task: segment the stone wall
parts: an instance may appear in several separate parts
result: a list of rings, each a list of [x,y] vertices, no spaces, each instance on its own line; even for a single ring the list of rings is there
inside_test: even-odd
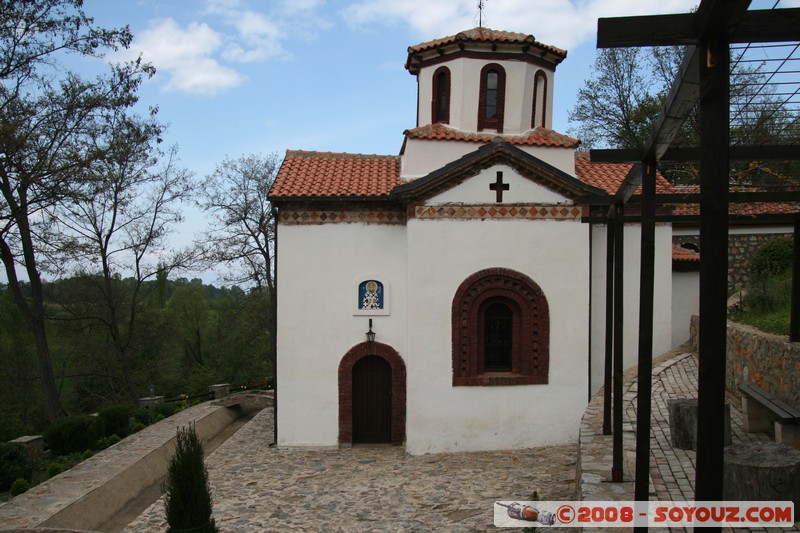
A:
[[[728,284],[729,294],[742,288],[746,285],[749,275],[749,261],[758,249],[773,238],[786,236],[786,233],[761,233],[759,234],[729,234],[728,271]],[[674,235],[672,244],[681,245],[689,242],[699,247],[699,235]]]
[[[743,383],[751,383],[756,385],[792,406],[800,408],[800,343],[790,343],[787,336],[778,336],[765,333],[752,327],[728,321],[727,331],[726,370],[726,388],[738,396],[738,386]],[[692,348],[697,349],[699,317],[692,318],[691,335]]]

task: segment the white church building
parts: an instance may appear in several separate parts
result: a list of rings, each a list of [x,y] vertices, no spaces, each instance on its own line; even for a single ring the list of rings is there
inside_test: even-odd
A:
[[[399,155],[369,155],[288,150],[268,198],[278,210],[277,282],[278,290],[277,344],[278,442],[280,446],[345,446],[361,442],[392,442],[412,454],[521,448],[574,441],[589,397],[603,384],[606,227],[585,221],[590,213],[606,211],[591,201],[614,193],[631,168],[623,164],[591,164],[587,154],[575,151],[580,141],[551,130],[556,67],[566,58],[566,51],[536,41],[532,35],[477,28],[408,48],[407,70],[418,79],[417,126],[408,130]],[[664,223],[656,228],[656,274],[654,354],[671,349],[672,228]],[[635,365],[637,345],[639,227],[626,225],[625,366]]]

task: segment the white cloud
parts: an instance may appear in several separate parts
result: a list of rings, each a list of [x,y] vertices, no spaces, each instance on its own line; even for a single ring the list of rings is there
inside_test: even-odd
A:
[[[646,14],[679,13],[689,12],[699,0],[553,0],[532,2],[528,0],[491,0],[486,3],[484,26],[503,30],[530,33],[539,41],[563,48],[573,48],[592,38],[596,30],[598,17],[629,16]],[[424,40],[453,34],[477,25],[477,9],[475,0],[453,0],[446,2],[432,2],[428,0],[360,0],[343,9],[342,16],[352,25],[361,27],[378,23],[396,23],[407,24]]]
[[[323,0],[285,0],[270,6],[274,11],[258,11],[265,4],[252,0],[206,0],[198,12],[184,14],[193,21],[182,24],[171,18],[151,20],[147,29],[136,34],[131,49],[114,55],[117,60],[128,60],[142,55],[145,60],[155,65],[158,71],[157,78],[163,80],[165,90],[198,94],[215,95],[242,84],[245,78],[238,70],[237,64],[261,62],[292,57],[283,44],[290,39],[314,39],[321,28],[329,27],[329,23],[317,14]],[[283,29],[291,27],[291,34]]]
[[[143,56],[144,60],[153,63],[161,76],[167,76],[165,89],[200,94],[214,94],[239,85],[243,79],[237,72],[219,63],[213,56],[222,47],[223,37],[206,24],[194,22],[183,28],[173,18],[151,21],[149,28],[138,35],[131,47],[130,53]]]
[[[286,38],[281,29],[281,23],[276,19],[270,17],[263,13],[249,9],[239,0],[208,0],[205,11],[206,14],[218,16],[226,25],[235,29],[236,33],[227,35],[228,41],[223,57],[229,61],[240,62],[252,62],[278,58],[287,58],[290,54],[283,48],[282,41]]]

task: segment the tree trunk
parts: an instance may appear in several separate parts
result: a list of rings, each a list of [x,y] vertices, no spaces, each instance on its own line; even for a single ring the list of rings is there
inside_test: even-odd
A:
[[[61,404],[54,376],[45,325],[42,285],[41,280],[34,265],[26,265],[32,294],[32,302],[28,302],[22,293],[19,280],[16,274],[13,256],[9,246],[5,240],[0,239],[0,257],[4,264],[8,281],[8,286],[14,300],[34,339],[37,351],[40,375],[48,416],[51,421],[65,415],[65,412]]]

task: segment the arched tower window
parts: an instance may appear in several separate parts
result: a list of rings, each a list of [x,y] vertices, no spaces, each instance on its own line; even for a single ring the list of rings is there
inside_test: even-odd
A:
[[[542,127],[546,127],[547,85],[547,76],[543,70],[538,70],[534,76],[534,84],[532,108],[531,128]]]
[[[446,67],[440,67],[434,72],[432,88],[433,92],[432,103],[432,123],[449,123],[450,99],[450,70]]]
[[[503,131],[503,125],[505,90],[505,71],[499,64],[488,64],[481,69],[478,115],[478,130],[493,129],[500,133]]]
[[[538,285],[524,274],[504,268],[494,268],[477,272],[462,282],[455,294],[452,306],[452,348],[453,386],[544,384],[548,383],[549,363],[549,310],[547,300]]]

